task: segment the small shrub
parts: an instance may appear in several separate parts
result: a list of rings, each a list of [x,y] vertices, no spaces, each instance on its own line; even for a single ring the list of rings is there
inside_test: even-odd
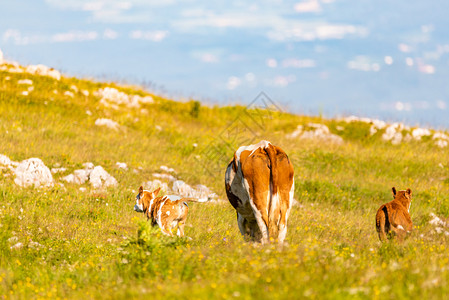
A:
[[[199,101],[191,101],[191,106],[190,115],[194,118],[198,118],[199,116],[201,105]]]

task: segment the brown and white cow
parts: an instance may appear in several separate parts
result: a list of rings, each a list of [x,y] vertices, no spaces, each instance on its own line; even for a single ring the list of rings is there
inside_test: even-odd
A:
[[[173,236],[172,230],[177,227],[177,236],[184,237],[184,229],[186,218],[187,220],[188,208],[187,201],[196,202],[198,201],[193,198],[183,198],[177,195],[173,195],[157,196],[161,188],[151,191],[143,190],[142,185],[136,198],[136,203],[133,209],[137,212],[142,212],[147,216],[147,220],[151,220],[153,226],[158,224],[163,234]]]
[[[277,240],[280,244],[284,241],[287,231],[287,221],[293,201],[294,187],[294,171],[293,166],[286,153],[280,148],[264,140],[257,144],[248,146],[242,146],[235,152],[234,157],[227,167],[225,178],[225,186],[228,199],[237,212],[238,225],[242,235],[248,235],[254,240],[264,244],[272,240]]]
[[[394,200],[383,205],[378,210],[376,216],[376,228],[380,240],[384,242],[387,238],[392,238],[396,236],[401,240],[405,237],[406,234],[412,231],[413,225],[409,212],[412,199],[412,192],[410,189],[397,191],[393,186],[392,191]]]

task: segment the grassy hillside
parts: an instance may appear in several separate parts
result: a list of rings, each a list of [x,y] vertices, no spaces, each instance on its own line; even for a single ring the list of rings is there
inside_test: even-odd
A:
[[[0,73],[0,152],[15,162],[37,156],[49,167],[64,167],[68,170],[53,175],[56,183],[52,189],[21,188],[14,184],[14,177],[9,170],[0,168],[0,297],[16,299],[45,298],[79,298],[118,299],[143,297],[181,299],[292,299],[305,298],[320,299],[375,298],[408,299],[413,298],[440,299],[449,293],[449,228],[429,224],[431,212],[444,219],[449,216],[448,150],[437,147],[430,136],[396,145],[382,140],[383,129],[370,135],[370,124],[292,115],[281,111],[262,94],[250,107],[205,107],[194,101],[180,103],[152,95],[154,102],[132,107],[122,104],[112,105],[102,102],[98,90],[112,86],[128,95],[148,95],[138,88],[63,77],[59,80],[50,77],[8,71],[4,68]],[[187,239],[162,237],[159,230],[150,228],[142,215],[133,212],[136,190],[164,165],[175,169],[179,178],[192,185],[205,184],[225,200],[224,169],[238,146],[265,139],[283,148],[289,155],[295,166],[295,199],[299,202],[291,211],[285,248],[280,249],[275,245],[261,246],[243,242],[237,227],[235,212],[227,201],[191,204],[186,230]],[[391,186],[401,189],[411,188],[414,196],[410,212],[416,229],[404,243],[380,243],[375,232],[375,213],[380,205],[391,200]],[[118,180],[118,187],[96,190],[88,184],[79,185],[66,183],[61,178],[82,167],[85,161],[100,165]],[[342,144],[325,138],[304,139],[287,137],[301,124],[307,127],[309,123],[325,124],[331,132],[343,138]],[[107,118],[120,124],[116,130],[94,124],[99,118]],[[129,170],[117,169],[116,162],[126,162]],[[12,246],[20,242],[23,246],[17,249]]]

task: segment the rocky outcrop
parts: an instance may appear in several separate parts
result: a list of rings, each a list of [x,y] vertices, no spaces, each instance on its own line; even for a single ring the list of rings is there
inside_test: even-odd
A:
[[[15,177],[14,182],[18,185],[22,187],[50,187],[54,185],[54,181],[50,169],[38,158],[31,158],[21,162],[14,170]]]
[[[155,102],[151,96],[144,96],[144,97],[137,95],[129,95],[114,88],[110,87],[106,87],[95,91],[94,95],[100,98],[100,104],[106,107],[110,107],[118,110],[120,105],[123,105],[127,107],[134,108],[139,108],[141,104],[147,104]]]
[[[91,163],[86,163],[82,165],[86,168],[76,170],[72,173],[62,178],[65,182],[76,184],[83,184],[87,182],[87,181],[91,184],[93,188],[97,189],[101,188],[106,187],[116,186],[118,184],[117,180],[108,173],[103,167],[99,166],[95,166]]]
[[[323,124],[314,123],[310,123],[305,126],[301,125],[298,125],[297,129],[286,137],[293,139],[295,138],[313,140],[320,140],[325,141],[336,144],[342,144],[344,139],[335,134],[332,134],[327,126]]]
[[[111,129],[118,131],[120,129],[120,125],[116,122],[112,120],[104,118],[100,118],[96,120],[95,123],[96,126],[104,126]]]

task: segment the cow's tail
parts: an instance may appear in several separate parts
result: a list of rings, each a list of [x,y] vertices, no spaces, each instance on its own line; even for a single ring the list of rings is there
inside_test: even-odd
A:
[[[281,217],[281,212],[280,197],[278,189],[279,187],[278,179],[277,156],[277,151],[275,147],[270,143],[265,149],[269,159],[270,163],[269,165],[270,169],[270,192],[268,202],[269,207],[268,222],[268,228],[269,238],[275,240],[278,238],[279,232],[279,224]]]

